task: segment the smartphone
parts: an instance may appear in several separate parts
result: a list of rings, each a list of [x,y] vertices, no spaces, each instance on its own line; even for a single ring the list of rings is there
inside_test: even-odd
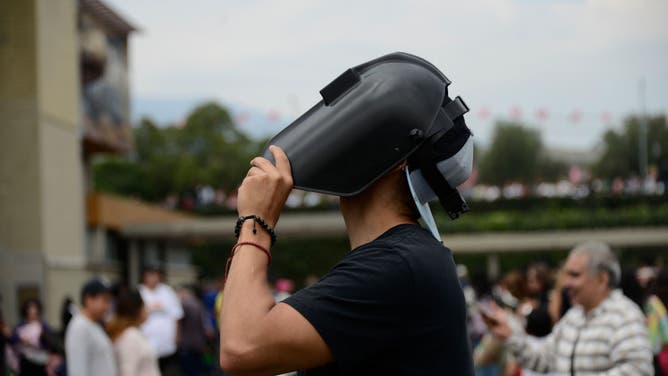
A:
[[[495,324],[497,322],[494,318],[494,310],[491,305],[492,304],[486,303],[480,303],[477,305],[480,313],[486,321],[489,321]]]

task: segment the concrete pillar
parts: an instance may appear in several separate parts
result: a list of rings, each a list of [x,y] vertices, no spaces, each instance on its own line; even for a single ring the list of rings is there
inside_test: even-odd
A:
[[[140,281],[141,266],[141,260],[140,249],[138,241],[134,239],[130,241],[128,249],[128,284],[130,287],[134,287],[138,285]]]
[[[497,254],[489,254],[487,257],[487,275],[489,280],[492,281],[496,281],[498,278],[500,274],[500,266],[499,259]]]
[[[84,211],[78,102],[79,96],[78,63],[77,0],[2,0],[0,4],[0,157],[0,287],[3,297],[3,308],[9,322],[16,322],[17,286],[24,284],[39,284],[45,309],[45,318],[51,323],[57,323],[59,306],[65,294],[77,295],[80,283],[86,276],[84,250]],[[21,260],[30,260],[30,264],[20,264]]]
[[[107,235],[105,229],[101,227],[96,227],[92,229],[91,244],[91,250],[90,257],[89,261],[99,265],[104,263],[106,258]]]

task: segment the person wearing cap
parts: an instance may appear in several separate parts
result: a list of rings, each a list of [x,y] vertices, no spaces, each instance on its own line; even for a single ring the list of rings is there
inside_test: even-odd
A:
[[[619,263],[607,244],[599,242],[588,242],[576,246],[570,253],[564,266],[564,285],[568,290],[574,305],[556,324],[550,334],[539,344],[529,338],[520,325],[501,309],[492,309],[488,312],[481,311],[493,335],[505,342],[507,348],[525,368],[538,372],[560,375],[654,375],[648,332],[643,315],[639,308],[617,288],[621,275]]]
[[[103,327],[103,321],[111,306],[112,298],[110,286],[98,279],[92,279],[84,284],[80,293],[82,307],[78,314],[71,320],[66,330],[65,341],[67,372],[69,376],[117,376],[117,368],[113,346]]]
[[[454,186],[462,182],[443,175],[443,171],[452,172],[458,168],[448,163],[468,144],[470,133],[464,124],[458,102],[447,97],[448,80],[431,64],[412,55],[395,53],[351,69],[323,90],[323,100],[274,138],[265,157],[254,158],[238,193],[238,241],[231,255],[222,305],[220,362],[223,369],[233,374],[275,374],[298,370],[315,375],[474,375],[467,329],[465,302],[451,253],[439,240],[440,236],[433,226],[428,232],[418,224],[418,217],[434,220],[424,207],[430,196],[438,197],[453,217],[466,210]],[[278,234],[274,230],[285,202],[293,187],[300,189],[338,195],[351,249],[319,282],[297,292],[282,302],[275,303],[266,280],[270,250]],[[429,187],[415,185],[416,170],[429,182]],[[448,148],[434,150],[439,141]]]

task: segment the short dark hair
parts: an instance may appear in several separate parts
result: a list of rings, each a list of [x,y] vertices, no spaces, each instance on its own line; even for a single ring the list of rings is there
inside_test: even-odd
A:
[[[150,273],[157,273],[162,281],[163,278],[164,280],[164,269],[157,263],[147,263],[142,266],[141,273],[141,280],[143,281],[147,274]]]
[[[146,262],[142,267],[142,274],[144,274],[148,272],[154,272],[161,273],[162,269],[160,264],[155,262]]]
[[[22,304],[21,309],[21,316],[23,319],[27,319],[30,306],[33,305],[37,308],[41,316],[42,310],[42,305],[40,301],[38,299],[34,298],[29,298],[31,299],[28,299]]]
[[[82,287],[80,295],[81,301],[82,306],[85,306],[85,297],[95,297],[101,294],[111,294],[111,287],[105,282],[98,278],[93,278],[85,283]]]

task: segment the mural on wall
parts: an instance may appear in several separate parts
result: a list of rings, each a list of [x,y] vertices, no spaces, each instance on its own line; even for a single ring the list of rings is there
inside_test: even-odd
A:
[[[99,152],[127,153],[131,148],[132,144],[129,103],[129,86],[127,60],[127,36],[107,33],[91,18],[82,15],[80,22],[80,67],[82,106],[81,110],[83,126],[84,151],[88,154]]]

